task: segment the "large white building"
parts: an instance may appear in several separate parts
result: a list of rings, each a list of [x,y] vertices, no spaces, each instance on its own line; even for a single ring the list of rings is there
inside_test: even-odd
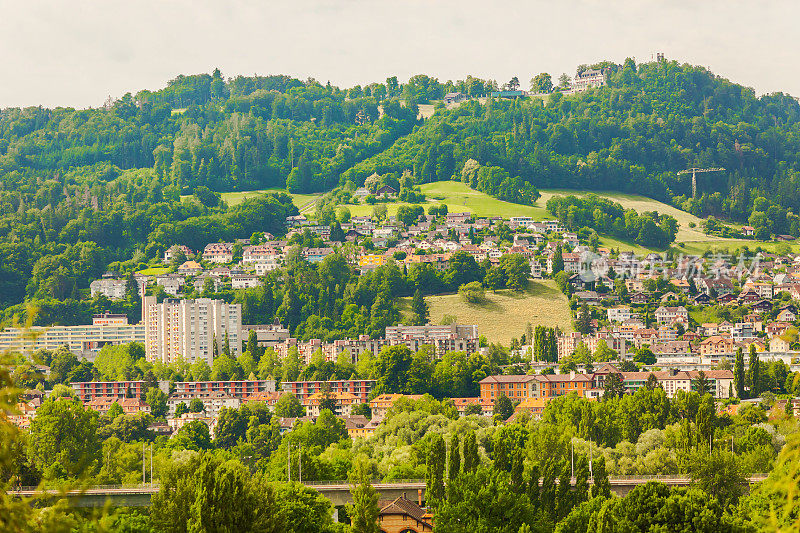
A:
[[[143,321],[145,328],[145,347],[147,361],[159,361],[168,364],[181,358],[190,363],[204,358],[210,366],[214,356],[214,342],[217,342],[217,353],[222,353],[227,335],[231,356],[236,357],[241,351],[241,304],[228,304],[223,301],[204,298],[196,299],[166,299],[161,303],[157,303],[156,298],[151,296],[143,300]]]
[[[600,69],[587,69],[574,77],[571,88],[573,92],[580,92],[592,88],[604,86],[606,83],[604,70]]]
[[[0,331],[0,351],[12,351],[30,355],[40,349],[55,350],[62,346],[67,346],[72,353],[78,356],[93,360],[97,352],[105,345],[120,345],[132,342],[145,343],[145,329],[143,325],[127,325],[127,320],[114,322],[108,321],[98,321],[96,317],[94,325],[40,327],[36,326],[24,330],[19,328],[6,328]],[[98,315],[102,317],[109,315]]]

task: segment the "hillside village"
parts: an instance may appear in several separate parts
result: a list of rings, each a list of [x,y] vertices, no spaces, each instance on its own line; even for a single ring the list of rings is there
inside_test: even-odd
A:
[[[218,348],[183,352],[167,349],[159,338],[171,325],[154,317],[186,303],[223,317],[214,345],[226,342],[225,353],[240,355],[249,336],[282,359],[295,352],[304,366],[320,361],[357,363],[366,353],[376,354],[386,347],[403,346],[415,352],[429,345],[438,360],[450,352],[476,353],[490,350],[476,325],[391,326],[381,338],[362,337],[324,342],[319,339],[299,340],[280,324],[241,324],[240,305],[213,299],[218,292],[259,287],[269,273],[292,261],[319,262],[331,254],[343,254],[352,268],[365,273],[392,262],[406,271],[420,267],[446,273],[453,259],[467,255],[488,268],[498,265],[504,257],[515,256],[533,282],[552,277],[567,296],[574,316],[574,331],[537,327],[512,340],[511,349],[517,363],[480,381],[480,396],[451,398],[459,413],[492,415],[501,394],[512,400],[516,413],[526,412],[537,418],[551,399],[572,392],[589,399],[602,399],[609,374],[617,375],[625,392],[658,383],[670,398],[680,390],[702,390],[721,401],[737,398],[733,365],[738,353],[745,366],[763,361],[761,381],[747,392],[795,390],[794,373],[800,369],[796,300],[800,300],[800,257],[761,252],[745,257],[677,255],[673,252],[640,255],[602,247],[566,230],[558,220],[534,221],[529,216],[480,218],[468,212],[440,212],[436,206],[429,215],[422,212],[405,223],[396,217],[358,216],[326,227],[301,215],[286,218],[287,234],[282,240],[264,232],[247,241],[211,243],[197,252],[177,242],[163,253],[163,266],[132,275],[144,303],[142,323],[128,324],[127,317],[108,314],[96,316],[92,326],[52,327],[31,343],[21,343],[17,330],[9,328],[0,333],[0,345],[8,349],[55,350],[63,344],[91,361],[102,346],[143,342],[148,361],[168,364],[181,357],[206,360],[211,367]],[[404,394],[370,396],[376,380],[282,382],[250,376],[246,381],[161,382],[156,386],[167,395],[163,420],[152,429],[169,434],[195,419],[214,427],[222,408],[235,409],[249,401],[265,402],[273,408],[285,392],[295,395],[306,417],[317,417],[323,404],[345,419],[352,436],[369,436],[381,422],[381,415]],[[71,386],[87,406],[105,414],[116,401],[125,413],[151,412],[144,399],[150,385],[142,381],[96,383],[73,381]],[[131,280],[109,273],[90,284],[92,298],[124,299]],[[41,390],[27,392],[17,422],[26,427],[44,396]],[[281,420],[283,430],[290,431],[295,419]]]

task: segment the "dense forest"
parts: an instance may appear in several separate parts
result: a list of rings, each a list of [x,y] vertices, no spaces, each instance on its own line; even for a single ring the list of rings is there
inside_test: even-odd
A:
[[[419,183],[455,179],[502,199],[529,204],[538,199],[538,188],[552,187],[637,192],[676,205],[698,215],[751,222],[765,233],[798,233],[800,126],[800,103],[783,93],[756,97],[753,91],[718,77],[704,68],[669,62],[638,64],[626,59],[624,66],[606,62],[608,86],[573,95],[559,92],[512,101],[484,97],[499,84],[475,78],[446,83],[422,74],[403,84],[396,79],[347,89],[286,76],[223,77],[220,72],[177,77],[161,90],[127,94],[98,108],[5,108],[0,114],[0,308],[35,298],[72,299],[113,262],[127,272],[151,260],[176,241],[197,249],[212,241],[250,237],[253,231],[282,232],[281,219],[297,211],[285,194],[273,193],[231,208],[203,189],[219,192],[274,187],[296,192],[326,191],[338,186],[358,187],[376,173]],[[665,229],[660,218],[644,217],[645,234],[638,224],[617,231],[635,239],[667,241],[652,231]],[[728,169],[698,176],[698,198],[691,198],[691,181],[675,172],[693,165]],[[452,109],[437,102],[446,92],[458,90],[471,99]],[[434,116],[424,119],[418,113],[418,104],[436,103]]]

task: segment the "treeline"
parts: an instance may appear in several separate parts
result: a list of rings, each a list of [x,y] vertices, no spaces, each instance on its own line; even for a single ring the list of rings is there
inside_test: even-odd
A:
[[[614,68],[608,77],[608,87],[573,95],[552,94],[544,101],[540,99],[478,102],[474,99],[452,110],[440,109],[425,125],[377,156],[356,165],[344,175],[357,182],[375,171],[382,173],[410,167],[424,182],[459,178],[465,163],[472,158],[482,166],[496,166],[539,189],[552,187],[597,190],[614,190],[642,194],[679,206],[699,216],[713,215],[744,221],[749,217],[754,200],[760,196],[777,205],[797,211],[800,206],[797,135],[800,106],[792,97],[779,93],[756,97],[752,90],[720,78],[703,68],[669,62],[639,64],[629,61],[621,68]],[[699,198],[691,199],[691,180],[675,173],[691,166],[726,168],[726,173],[698,175]]]
[[[598,232],[633,241],[646,247],[666,248],[674,241],[678,230],[678,223],[674,217],[656,212],[645,212],[640,214],[632,209],[625,210],[620,204],[594,194],[590,194],[584,197],[568,196],[555,196],[549,199],[546,205],[547,210],[561,221],[569,230],[578,231],[584,228],[591,228]]]
[[[27,299],[49,300],[80,299],[91,280],[99,278],[112,262],[127,270],[146,268],[148,261],[159,256],[173,244],[180,243],[201,250],[207,243],[249,237],[256,231],[267,231],[280,236],[285,232],[285,217],[298,213],[289,196],[282,193],[270,193],[251,198],[230,209],[216,198],[211,203],[205,195],[196,196],[190,201],[181,201],[180,190],[153,176],[152,170],[123,171],[115,167],[100,165],[68,172],[42,182],[37,186],[35,182],[0,192],[0,251],[5,259],[0,264],[0,306],[9,306]]]

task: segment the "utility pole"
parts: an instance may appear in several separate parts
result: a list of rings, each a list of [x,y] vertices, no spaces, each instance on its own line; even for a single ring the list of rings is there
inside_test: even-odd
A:
[[[299,482],[302,483],[302,447],[300,447],[299,450]]]
[[[590,477],[593,481],[593,459],[592,448],[592,444],[591,440],[589,441],[590,455],[589,467],[590,473]]]
[[[290,453],[291,447],[289,443],[287,441],[287,478],[288,482],[291,482],[291,468]]]
[[[143,484],[147,483],[146,482],[146,473],[145,466],[146,468],[145,453],[145,444],[146,443],[142,442],[142,466]]]
[[[151,486],[153,483],[153,445],[151,442],[150,449],[150,480]]]
[[[679,175],[687,174],[691,173],[692,177],[692,197],[695,198],[697,197],[697,189],[696,174],[699,173],[725,171],[725,168],[709,168],[705,169],[695,167],[684,170],[680,171],[676,174]]]

